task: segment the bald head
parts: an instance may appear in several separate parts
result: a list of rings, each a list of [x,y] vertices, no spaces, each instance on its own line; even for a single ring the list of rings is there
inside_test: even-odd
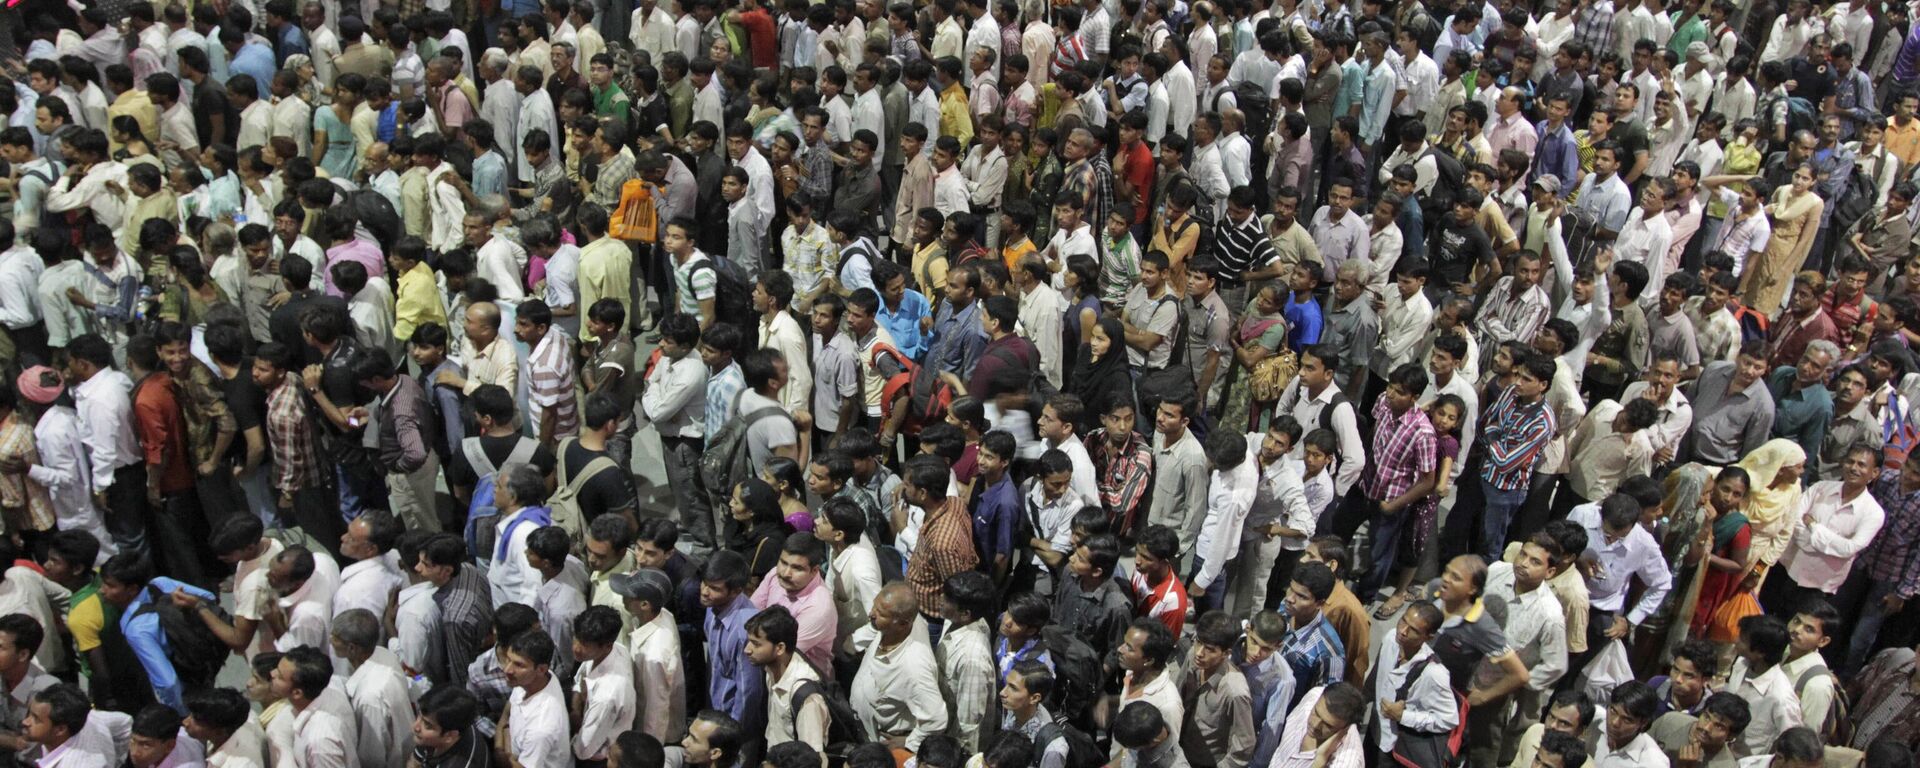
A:
[[[919,603],[910,586],[905,581],[898,581],[887,584],[877,595],[877,602],[886,612],[895,616],[911,616],[919,612]]]
[[[502,315],[498,306],[491,302],[480,302],[471,305],[467,311],[467,320],[470,326],[477,323],[483,325],[497,333],[501,323]]]

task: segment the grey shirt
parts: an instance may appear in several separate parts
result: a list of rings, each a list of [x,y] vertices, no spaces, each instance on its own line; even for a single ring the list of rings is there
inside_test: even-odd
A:
[[[1206,514],[1209,476],[1208,460],[1199,441],[1190,430],[1185,430],[1179,440],[1168,446],[1163,432],[1153,434],[1154,479],[1148,523],[1173,528],[1178,535],[1181,553],[1192,551]]]
[[[1127,345],[1128,362],[1136,369],[1160,369],[1170,364],[1173,339],[1178,324],[1179,300],[1170,291],[1157,298],[1150,297],[1144,285],[1137,284],[1127,292],[1124,308],[1125,320],[1134,327],[1161,335],[1162,341],[1146,353]]]
[[[1871,414],[1866,397],[1858,403],[1845,413],[1839,413],[1840,404],[1835,400],[1836,413],[1828,426],[1817,463],[1815,473],[1810,482],[1840,479],[1840,463],[1855,444],[1878,448],[1884,444],[1885,434],[1878,418]]]
[[[1206,366],[1206,356],[1209,351],[1221,352],[1221,358],[1215,373],[1215,383],[1224,381],[1226,372],[1232,360],[1231,327],[1232,318],[1226,303],[1216,289],[1201,300],[1181,303],[1188,317],[1185,337],[1187,361],[1197,382]]]
[[[1324,308],[1325,325],[1321,342],[1339,351],[1338,374],[1344,376],[1367,365],[1379,334],[1379,320],[1364,295],[1338,308],[1330,298]]]
[[[774,455],[776,449],[787,446],[798,446],[796,427],[788,414],[783,411],[777,415],[762,419],[748,428],[746,435],[750,458],[754,466],[764,466]],[[781,408],[778,402],[749,389],[742,389],[740,395],[736,417],[744,417],[766,407]]]
[[[844,334],[836,334],[823,345],[818,335],[812,335],[812,344],[814,383],[811,402],[815,424],[821,430],[834,433],[842,426],[839,422],[842,402],[859,394],[860,384],[856,350],[850,338]]]
[[[1683,370],[1701,364],[1695,330],[1687,314],[1682,310],[1670,316],[1652,313],[1647,318],[1650,360],[1656,360],[1668,355],[1679,360]]]
[[[1763,379],[1757,379],[1742,391],[1728,394],[1737,364],[1720,361],[1709,364],[1688,393],[1694,412],[1694,425],[1688,436],[1688,449],[1684,454],[1707,464],[1719,466],[1731,465],[1770,438],[1774,419],[1774,403]]]

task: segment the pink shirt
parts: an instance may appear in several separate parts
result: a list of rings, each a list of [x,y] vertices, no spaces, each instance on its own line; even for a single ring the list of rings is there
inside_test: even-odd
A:
[[[1494,156],[1490,163],[1498,167],[1498,155],[1505,149],[1516,149],[1531,157],[1538,142],[1537,128],[1528,121],[1523,113],[1517,112],[1509,118],[1494,117],[1487,126],[1486,137]]]
[[[1842,499],[1842,483],[1838,481],[1822,481],[1809,486],[1795,515],[1793,536],[1779,562],[1797,584],[1833,595],[1846,580],[1857,557],[1873,540],[1884,522],[1884,510],[1870,492],[1863,491],[1850,502]],[[1802,520],[1809,514],[1812,518],[1811,524]]]
[[[803,588],[796,593],[791,593],[782,586],[777,574],[768,574],[750,598],[753,605],[762,610],[777,605],[785,607],[794,616],[799,627],[797,642],[800,653],[811,661],[824,678],[832,678],[832,653],[837,630],[837,613],[830,591],[825,588],[823,580],[817,575]]]
[[[334,284],[331,266],[342,261],[355,261],[365,266],[369,281],[384,277],[386,266],[377,243],[370,240],[355,238],[344,244],[335,246],[326,251],[326,269],[324,277],[325,290],[328,295],[343,298],[348,298]]]
[[[450,80],[443,84],[439,95],[440,115],[443,129],[453,129],[461,127],[475,117],[475,111],[465,94],[459,87]]]

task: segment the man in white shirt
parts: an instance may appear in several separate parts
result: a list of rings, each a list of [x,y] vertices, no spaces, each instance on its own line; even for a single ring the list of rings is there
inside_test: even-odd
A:
[[[1791,681],[1782,667],[1790,643],[1789,626],[1777,616],[1762,614],[1740,620],[1736,651],[1738,655],[1724,690],[1735,693],[1747,701],[1751,715],[1748,726],[1739,736],[1739,743],[1747,754],[1768,755],[1776,736],[1803,723],[1802,708]]]
[[[1220,431],[1209,436],[1204,449],[1211,472],[1206,498],[1206,513],[1195,544],[1192,578],[1188,581],[1189,591],[1203,594],[1196,609],[1204,611],[1222,606],[1226,597],[1228,566],[1242,554],[1242,532],[1256,495],[1261,469],[1249,447],[1246,436],[1236,431]]]
[[[275,640],[276,649],[284,652],[302,646],[327,649],[333,597],[340,583],[339,569],[331,555],[296,546],[285,548],[268,566],[267,581],[277,598],[268,608],[265,620],[270,626],[284,626],[284,631]]]
[[[537,66],[523,65],[513,74],[514,88],[521,98],[517,115],[515,119],[512,146],[523,147],[528,134],[535,130],[545,131],[550,138],[558,139],[557,123],[552,100],[544,86],[545,79]],[[534,178],[536,172],[523,152],[517,155],[516,177],[524,180]]]
[[[1245,114],[1236,109],[1226,109],[1221,114],[1221,123],[1225,133],[1219,139],[1221,161],[1229,189],[1251,183],[1251,146],[1242,132],[1245,126]]]
[[[382,627],[376,615],[364,609],[355,608],[336,616],[332,622],[331,643],[350,672],[344,689],[356,717],[358,740],[358,757],[361,765],[398,765],[412,755],[414,746],[413,705],[408,692],[407,677],[394,653],[381,644]]]
[[[608,581],[612,591],[621,596],[633,620],[628,649],[636,695],[636,715],[631,726],[666,743],[674,743],[690,730],[685,727],[686,685],[681,659],[681,647],[675,617],[666,608],[678,595],[668,577],[663,571],[643,568],[629,574],[616,574]]]
[[[350,523],[340,543],[342,556],[355,561],[340,571],[340,586],[333,599],[333,618],[353,609],[364,609],[378,617],[385,617],[395,591],[407,586],[407,578],[399,564],[399,556],[393,547],[404,530],[398,518],[386,511],[374,510],[363,514]]]
[[[580,713],[580,725],[572,740],[575,759],[585,762],[605,760],[615,738],[632,728],[636,715],[636,690],[631,656],[618,639],[622,622],[617,610],[606,606],[594,606],[579,614],[572,622],[573,647],[579,663],[573,687],[574,709]]]
[[[554,642],[543,629],[533,628],[520,633],[506,644],[502,669],[511,688],[506,729],[506,753],[515,763],[526,766],[565,766],[573,761],[569,744],[570,725],[566,700],[549,667],[556,651]]]
[[[1763,604],[1786,606],[1802,604],[1810,598],[1832,598],[1847,579],[1857,558],[1879,533],[1885,521],[1885,511],[1872,493],[1866,493],[1868,484],[1878,476],[1878,463],[1874,461],[1875,449],[1859,443],[1851,448],[1840,463],[1840,479],[1820,481],[1808,487],[1794,523],[1792,537],[1779,559],[1779,573],[1770,573],[1762,592]]]
[[[542,577],[526,559],[527,540],[534,530],[551,524],[551,514],[543,504],[547,497],[546,480],[538,468],[531,464],[520,464],[501,468],[495,483],[495,503],[500,511],[496,524],[496,545],[491,553],[487,577],[495,610],[508,603],[533,604]]]
[[[349,766],[360,762],[357,716],[342,686],[333,686],[333,661],[316,646],[299,646],[286,651],[274,672],[272,682],[273,691],[289,700],[293,717],[293,764],[308,766],[324,765]]]
[[[871,739],[878,741],[900,740],[909,751],[917,750],[926,737],[946,732],[950,718],[937,676],[937,666],[924,621],[920,617],[921,606],[907,583],[899,580],[882,588],[871,607],[870,617],[878,635],[866,651],[864,660],[850,687],[849,700]]]
[[[1660,713],[1660,698],[1652,687],[1635,679],[1615,687],[1606,714],[1602,736],[1594,751],[1594,763],[1599,766],[1660,766],[1668,764],[1668,758],[1648,732],[1654,720]]]
[[[1587,653],[1573,661],[1577,670],[1609,640],[1623,638],[1652,613],[1671,589],[1672,577],[1657,541],[1640,523],[1643,510],[1660,506],[1663,496],[1660,484],[1643,475],[1625,479],[1616,493],[1599,502],[1575,507],[1566,518],[1584,527],[1588,535],[1588,548],[1581,557],[1587,578],[1590,606]],[[1629,611],[1625,605],[1629,583],[1636,578],[1647,587],[1639,600]]]

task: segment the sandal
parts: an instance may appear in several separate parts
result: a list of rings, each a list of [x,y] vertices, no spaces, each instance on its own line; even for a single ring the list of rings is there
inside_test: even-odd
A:
[[[1385,620],[1403,609],[1408,601],[1408,590],[1398,590],[1380,605],[1374,612],[1373,617],[1379,620]]]

